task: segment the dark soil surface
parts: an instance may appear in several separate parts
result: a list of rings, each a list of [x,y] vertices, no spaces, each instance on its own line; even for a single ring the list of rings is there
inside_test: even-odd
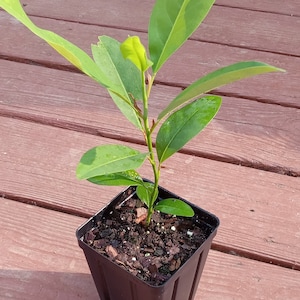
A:
[[[155,212],[150,225],[146,226],[143,221],[137,224],[138,221],[143,218],[145,210],[141,201],[135,198],[131,198],[121,205],[116,206],[115,209],[110,210],[107,215],[97,222],[97,226],[90,230],[84,237],[84,242],[91,246],[142,280],[152,285],[160,285],[167,281],[176,270],[180,268],[205,240],[205,236],[200,227],[196,226],[194,218],[188,218],[178,217],[162,214]]]

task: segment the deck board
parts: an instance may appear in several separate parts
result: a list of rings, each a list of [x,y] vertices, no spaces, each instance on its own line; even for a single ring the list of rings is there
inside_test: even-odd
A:
[[[0,275],[1,284],[0,295],[1,299],[44,299],[49,300],[97,299],[97,294],[86,264],[83,253],[77,244],[74,232],[75,228],[83,223],[84,219],[77,217],[4,199],[0,204],[0,220],[1,228],[7,228],[5,235],[1,235],[0,249],[1,253],[0,262],[1,266]],[[252,299],[297,299],[298,283],[300,279],[300,272],[296,273],[288,269],[215,251],[211,251],[197,292],[195,300],[225,299],[248,299],[250,293]],[[20,219],[24,219],[24,228],[20,233]],[[59,239],[63,239],[64,243],[59,245]],[[233,271],[230,275],[226,272],[230,269]]]
[[[300,16],[300,2],[297,0],[293,0],[285,1],[284,6],[281,0],[263,0],[259,1],[253,0],[244,1],[236,0],[217,0],[216,3],[218,5],[223,5],[229,7],[234,7],[246,9],[250,10],[261,11],[272,13],[284,14],[292,16]]]
[[[132,136],[131,131],[136,132],[132,125],[122,116],[104,90],[95,83],[82,75],[6,61],[0,61],[1,69],[6,71],[0,74],[1,85],[0,92],[3,96],[0,102],[0,115],[15,116],[39,122],[86,132],[97,133],[104,136],[142,142],[142,137],[139,133]],[[262,168],[280,173],[300,176],[300,134],[293,128],[300,126],[299,109],[268,104],[229,97],[224,97],[222,107],[216,118],[204,132],[193,140],[183,150],[194,155],[209,157],[217,157],[221,160],[249,166]],[[151,117],[155,118],[161,109],[167,105],[166,92],[170,100],[181,90],[177,88],[158,85],[153,89],[151,105]],[[13,78],[15,73],[19,73],[17,77]]]
[[[24,300],[35,299],[57,299],[61,300],[82,299],[99,299],[91,276],[83,254],[76,241],[75,234],[75,229],[82,223],[84,219],[77,217],[52,211],[13,201],[7,201],[3,199],[0,203],[0,227],[6,229],[1,235],[0,279],[1,283],[0,296],[1,300],[10,299],[20,299]]]
[[[183,154],[179,154],[169,159],[162,171],[161,185],[169,189],[219,216],[221,220],[222,225],[215,240],[216,247],[225,251],[231,251],[247,256],[259,257],[263,260],[296,268],[300,268],[299,252],[299,237],[295,239],[299,229],[297,212],[300,211],[298,197],[300,193],[299,178],[290,177],[201,158]],[[85,149],[99,144],[119,142],[105,138],[37,124],[6,118],[1,118],[1,128],[5,129],[0,141],[1,164],[0,177],[4,179],[0,191],[5,196],[21,200],[21,195],[27,202],[29,198],[40,205],[63,209],[70,212],[80,211],[89,214],[95,213],[112,198],[113,192],[120,191],[120,188],[99,187],[85,182],[78,182],[75,177],[75,167]],[[147,165],[141,169],[143,176],[151,179],[151,167]],[[142,151],[147,151],[143,146],[126,144]],[[181,179],[188,176],[189,186]],[[20,149],[17,144],[23,145]],[[8,193],[14,191],[13,195]]]
[[[203,24],[202,28],[195,33],[193,37],[197,39],[206,40],[212,42],[226,44],[274,52],[294,54],[299,56],[299,39],[293,37],[294,27],[300,27],[300,19],[292,16],[273,14],[257,11],[253,12],[248,10],[230,7],[214,6],[209,15]],[[120,2],[116,6],[114,1],[105,0],[100,2],[96,0],[89,1],[89,5],[83,10],[79,1],[74,4],[72,0],[65,0],[66,7],[72,7],[72,10],[64,11],[60,9],[60,1],[57,0],[46,3],[32,0],[26,5],[26,10],[29,14],[37,16],[44,16],[56,19],[60,19],[86,23],[117,27],[136,29],[146,31],[148,26],[149,15],[155,0],[138,2],[132,0]],[[140,12],[134,15],[134,22],[130,22],[135,11]],[[231,24],[238,24],[238,30]],[[294,7],[295,11],[300,7]]]
[[[261,102],[276,103],[286,106],[293,106],[299,108],[300,87],[298,83],[298,71],[300,68],[300,57],[287,56],[255,50],[251,50],[195,41],[188,41],[188,43],[181,49],[165,64],[157,78],[157,81],[170,85],[184,87],[198,78],[220,67],[244,60],[252,60],[263,61],[288,71],[285,74],[279,73],[260,75],[259,77],[247,79],[221,88],[217,91],[222,94],[256,100]],[[3,45],[0,50],[0,56],[15,60],[25,60],[30,63],[42,63],[49,64],[53,67],[69,66],[69,63],[59,56],[54,50],[34,36],[19,24],[15,24],[9,17],[5,15],[0,20],[0,36],[4,36]],[[145,34],[131,31],[53,20],[42,18],[32,18],[36,23],[45,28],[50,29],[64,36],[83,49],[90,53],[90,43],[96,43],[98,35],[109,35],[121,41],[122,41],[129,35],[139,34],[143,42],[147,43]],[[195,68],[195,62],[198,67]],[[10,26],[13,22],[14,26]],[[18,42],[22,39],[22,43]]]

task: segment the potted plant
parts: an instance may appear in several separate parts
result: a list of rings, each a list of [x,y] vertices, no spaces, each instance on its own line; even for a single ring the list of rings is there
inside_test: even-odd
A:
[[[76,232],[79,244],[84,251],[100,296],[102,300],[132,300],[137,299],[152,300],[193,299],[210,246],[219,224],[218,218],[159,186],[160,172],[164,162],[178,151],[204,128],[215,116],[221,106],[221,97],[209,94],[208,92],[226,84],[255,75],[282,70],[261,62],[247,61],[236,63],[214,71],[195,81],[180,93],[161,111],[156,120],[150,120],[148,112],[153,84],[159,70],[170,57],[191,35],[197,29],[212,7],[215,0],[157,0],[151,13],[148,31],[148,52],[137,36],[130,36],[122,43],[108,36],[100,36],[97,44],[92,46],[93,59],[78,47],[54,33],[40,28],[33,24],[24,11],[19,0],[0,0],[0,6],[16,18],[84,73],[96,81],[107,90],[115,104],[127,119],[141,132],[147,146],[147,151],[142,152],[123,145],[101,145],[88,150],[82,157],[77,167],[77,177],[99,185],[122,186],[130,186],[112,200],[108,205],[83,224]],[[146,160],[151,165],[153,172],[153,181],[143,179],[137,170]]]

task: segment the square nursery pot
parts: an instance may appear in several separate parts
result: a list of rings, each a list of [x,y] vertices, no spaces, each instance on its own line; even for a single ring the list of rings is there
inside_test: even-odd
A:
[[[96,228],[98,222],[105,218],[109,218],[109,216],[116,207],[135,195],[135,187],[129,187],[114,198],[111,202],[77,229],[76,234],[79,245],[83,250],[85,255],[101,300],[190,300],[194,299],[197,288],[204,266],[213,239],[216,234],[219,221],[217,217],[212,214],[177,196],[161,187],[159,187],[159,200],[169,198],[178,198],[190,204],[194,210],[195,214],[193,221],[197,227],[202,227],[204,234],[204,241],[195,251],[188,260],[184,263],[161,285],[152,285],[143,281],[119,265],[106,255],[98,252],[86,242],[84,240],[85,235],[91,230]]]

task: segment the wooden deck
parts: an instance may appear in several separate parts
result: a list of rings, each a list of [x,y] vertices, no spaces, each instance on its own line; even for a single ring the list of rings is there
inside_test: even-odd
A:
[[[221,66],[241,60],[256,59],[286,69],[288,73],[273,73],[240,82],[216,91],[224,99],[222,108],[216,118],[203,133],[194,140],[179,154],[170,159],[163,170],[161,185],[190,200],[219,216],[221,225],[212,247],[197,293],[196,300],[279,299],[299,300],[300,290],[300,29],[300,0],[273,0],[253,1],[217,0],[208,18],[182,50],[164,67],[155,87],[151,104],[153,117],[181,89],[198,77]],[[52,300],[99,299],[82,252],[75,239],[75,230],[89,216],[101,208],[120,188],[99,187],[75,179],[75,167],[84,151],[98,144],[124,142],[138,149],[144,148],[141,138],[121,116],[105,92],[92,81],[72,68],[50,48],[4,12],[0,11],[0,224],[0,299],[37,299]],[[98,35],[110,35],[121,40],[130,35],[139,34],[145,43],[148,18],[154,0],[108,0],[83,2],[78,0],[50,1],[27,0],[25,9],[37,24],[60,34],[88,51],[92,42],[96,44]],[[151,177],[150,167],[146,165],[142,172],[145,177]]]

